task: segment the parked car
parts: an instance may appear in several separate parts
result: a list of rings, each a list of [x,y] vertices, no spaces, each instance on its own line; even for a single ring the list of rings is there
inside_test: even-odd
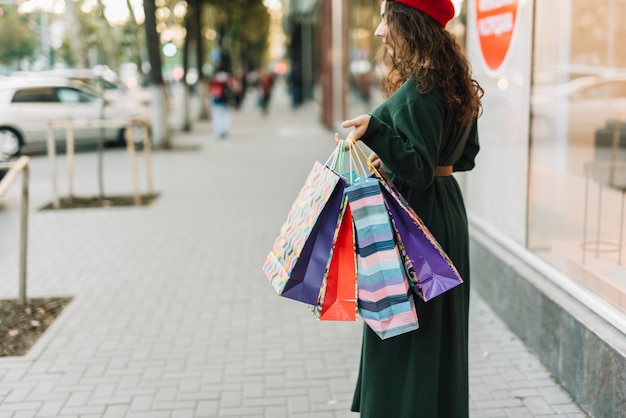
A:
[[[123,141],[125,129],[130,119],[138,118],[149,122],[149,113],[146,107],[126,104],[122,102],[110,102],[100,97],[95,89],[83,83],[63,78],[38,78],[28,77],[22,78],[11,77],[0,80],[0,152],[10,156],[19,154],[25,145],[47,142],[48,124],[50,120],[66,119],[70,118],[74,120],[76,142],[98,142],[102,130],[105,141]],[[54,132],[57,142],[65,142],[66,132],[66,124],[54,124]],[[108,125],[102,129],[94,122],[91,127],[84,121],[94,121],[99,119],[108,120]],[[136,140],[142,139],[137,137],[141,130],[133,130]]]
[[[102,95],[104,99],[110,102],[122,101],[133,106],[144,106],[149,107],[152,98],[150,92],[146,89],[136,85],[131,88],[126,84],[122,82],[112,70],[107,67],[101,66],[94,69],[60,69],[36,71],[14,71],[11,76],[19,77],[42,78],[64,78],[81,82],[89,85]]]
[[[626,73],[582,77],[574,79],[567,83],[560,85],[549,84],[536,86],[531,96],[532,130],[535,139],[541,141],[553,141],[564,140],[577,145],[592,146],[594,139],[595,131],[605,126],[607,121],[614,120],[619,116],[622,120],[626,120]],[[568,138],[556,138],[565,134]]]

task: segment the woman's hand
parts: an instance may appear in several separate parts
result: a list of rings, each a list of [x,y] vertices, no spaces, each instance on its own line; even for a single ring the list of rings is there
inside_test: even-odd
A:
[[[382,170],[382,162],[376,153],[371,153],[368,159],[377,170]]]
[[[365,133],[368,127],[371,117],[370,115],[365,114],[356,117],[353,119],[342,122],[341,126],[344,128],[353,128],[351,132],[348,134],[347,139],[351,139],[355,141],[359,140]]]

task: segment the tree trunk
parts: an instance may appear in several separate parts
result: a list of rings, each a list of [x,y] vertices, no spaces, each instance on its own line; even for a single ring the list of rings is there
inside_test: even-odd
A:
[[[152,139],[154,146],[160,148],[171,148],[171,142],[170,133],[167,120],[168,114],[168,97],[161,70],[162,65],[160,40],[156,28],[156,19],[155,15],[156,7],[155,0],[144,0],[144,6],[145,20],[144,25],[145,29],[148,54],[150,65],[150,70],[148,78],[153,98],[151,105],[151,117]]]
[[[100,12],[100,19],[102,22],[107,38],[111,42],[104,43],[102,46],[105,52],[107,63],[110,67],[116,70],[119,68],[119,61],[118,63],[119,52],[116,47],[120,44],[114,39],[114,35],[111,26],[109,22],[105,16],[105,9],[104,5],[101,0],[97,0],[98,8]]]
[[[204,41],[202,33],[202,24],[203,2],[199,0],[191,0],[195,3],[197,3],[196,9],[195,20],[196,20],[195,25],[197,29],[196,34],[196,63],[198,74],[198,86],[197,91],[200,108],[199,119],[204,120],[210,120],[210,109],[207,95],[208,85],[203,69],[205,60],[204,51]]]
[[[182,130],[186,132],[191,131],[192,127],[190,107],[191,93],[191,88],[188,83],[187,78],[189,70],[189,62],[190,58],[189,53],[191,46],[195,39],[194,35],[197,29],[195,27],[195,19],[192,18],[193,14],[197,12],[195,5],[196,0],[192,0],[187,4],[189,4],[185,18],[185,25],[187,30],[183,47],[183,71],[184,75],[182,80],[183,84],[183,117]]]
[[[70,44],[73,55],[79,68],[87,68],[86,54],[80,33],[80,23],[77,18],[75,4],[74,0],[66,0],[66,6],[67,12],[70,22],[70,27],[71,35]]]
[[[144,54],[142,53],[141,42],[139,27],[138,21],[130,0],[126,0],[127,7],[132,18],[134,43],[135,53],[135,62],[137,66],[138,70],[142,76],[144,75],[143,66],[143,62]]]

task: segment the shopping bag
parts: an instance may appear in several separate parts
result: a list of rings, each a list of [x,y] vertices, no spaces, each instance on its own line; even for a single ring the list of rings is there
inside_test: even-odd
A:
[[[263,265],[264,272],[279,295],[294,299],[313,305],[317,305],[321,286],[329,261],[345,188],[345,182],[333,171],[321,163],[316,162],[292,206],[276,240]]]
[[[346,189],[356,231],[358,285],[358,305],[360,314],[371,329],[383,340],[406,332],[418,329],[417,315],[408,280],[394,236],[388,212],[385,205],[380,183],[376,178],[362,178]]]
[[[312,305],[317,304],[322,283],[329,263],[338,224],[338,219],[342,204],[345,186],[341,180],[337,185],[316,223],[301,252],[300,256],[293,269],[289,279],[280,295],[289,298]]]
[[[417,295],[425,301],[429,301],[435,297],[463,283],[463,280],[452,262],[420,218],[408,204],[399,192],[388,179],[383,176],[378,180],[381,180],[383,195],[392,220],[392,224],[395,230],[397,242],[400,248],[410,280]]]
[[[336,240],[332,252],[331,260],[320,295],[320,302],[317,315],[320,320],[356,321],[357,303],[357,278],[353,218],[347,200]]]

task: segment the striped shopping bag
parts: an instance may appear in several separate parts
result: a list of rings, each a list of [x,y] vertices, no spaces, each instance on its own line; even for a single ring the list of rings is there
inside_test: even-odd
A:
[[[403,333],[418,329],[418,319],[407,276],[398,248],[394,240],[394,233],[382,193],[380,182],[376,179],[363,177],[346,189],[355,227],[357,250],[357,269],[358,305],[360,314],[369,327],[383,339],[389,338]]]

